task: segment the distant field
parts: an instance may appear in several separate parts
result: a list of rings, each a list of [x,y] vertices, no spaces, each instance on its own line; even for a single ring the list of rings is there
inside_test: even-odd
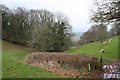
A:
[[[15,45],[5,41],[3,41],[2,54],[2,60],[3,58],[2,63],[2,77],[5,78],[67,78],[72,76],[63,76],[59,74],[53,73],[44,69],[39,68],[37,67],[31,66],[27,64],[22,62],[23,61],[19,61],[15,59],[17,58],[21,58],[19,59],[22,60],[26,55],[31,53],[35,51],[36,50],[31,49],[21,46]]]
[[[118,36],[116,36],[110,39],[112,39],[112,42],[109,42],[109,40],[105,40],[107,41],[107,44],[105,44],[98,42],[89,43],[78,47],[73,47],[65,52],[70,53],[75,53],[86,54],[95,56],[99,57],[100,56],[107,58],[118,59]],[[104,49],[105,51],[102,55],[100,51],[101,51],[101,49]]]

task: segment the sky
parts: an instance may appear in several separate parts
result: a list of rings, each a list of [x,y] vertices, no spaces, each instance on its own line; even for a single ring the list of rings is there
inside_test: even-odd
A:
[[[75,32],[84,32],[88,30],[91,26],[90,22],[89,24],[90,13],[90,9],[92,5],[92,0],[0,0],[0,4],[3,4],[10,8],[24,7],[28,9],[46,9],[52,12],[59,12],[59,11],[63,13],[63,14],[69,18],[70,22],[70,23],[72,26],[72,31]]]

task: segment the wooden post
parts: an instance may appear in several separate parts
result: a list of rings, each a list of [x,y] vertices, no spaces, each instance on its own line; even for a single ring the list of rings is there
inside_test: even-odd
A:
[[[102,68],[102,56],[101,58],[101,70]]]
[[[89,70],[91,70],[91,66],[92,65],[88,64]]]
[[[98,63],[100,63],[100,67],[102,70],[102,57],[99,57]]]

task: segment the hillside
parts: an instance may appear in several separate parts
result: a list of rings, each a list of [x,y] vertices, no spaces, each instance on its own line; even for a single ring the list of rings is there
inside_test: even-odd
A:
[[[5,41],[2,41],[3,45],[2,50],[2,62],[3,60],[2,67],[3,67],[2,70],[3,73],[2,74],[3,78],[67,78],[72,76],[65,76],[55,73],[46,70],[38,67],[31,66],[27,64],[24,61],[23,63],[23,59],[27,56],[26,55],[31,53],[36,52],[36,50],[22,46],[18,45],[15,45]],[[105,40],[108,42],[105,46],[105,44],[99,42],[95,42],[83,45],[78,47],[74,47],[69,50],[65,51],[68,53],[78,53],[91,55],[98,56],[96,57],[102,56],[106,58],[118,59],[118,36],[111,38],[112,40],[112,42],[109,42],[109,40]],[[106,51],[102,54],[101,54],[100,50],[103,49]]]
[[[101,56],[107,58],[118,59],[118,36],[116,36],[110,39],[112,39],[112,42],[109,42],[109,40],[105,40],[107,41],[107,44],[105,44],[98,42],[89,43],[78,47],[74,47],[66,51],[68,53],[77,53],[84,54],[93,55],[98,57]],[[100,51],[101,51],[101,49],[104,49],[105,51],[102,55]]]
[[[2,41],[3,46],[2,49],[2,77],[5,78],[67,78],[72,76],[63,76],[59,74],[53,73],[50,71],[48,71],[44,69],[42,69],[38,67],[31,66],[23,62],[23,58],[25,58],[27,54],[29,54],[36,51],[36,50],[31,49],[23,46],[15,45],[5,41]]]

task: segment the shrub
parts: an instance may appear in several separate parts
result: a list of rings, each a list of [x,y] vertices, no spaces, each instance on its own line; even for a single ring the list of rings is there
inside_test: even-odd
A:
[[[42,66],[47,67],[49,66],[51,68],[58,68],[67,67],[69,69],[77,69],[84,68],[88,68],[88,64],[92,64],[90,65],[95,67],[93,68],[97,68],[98,67],[97,64],[97,58],[93,57],[94,56],[90,56],[83,54],[70,54],[59,52],[61,53],[55,52],[48,52],[50,53],[46,52],[37,52],[35,53],[34,53],[27,55],[26,59],[25,57],[25,62],[27,62],[29,64],[39,64],[39,66],[44,65]]]

